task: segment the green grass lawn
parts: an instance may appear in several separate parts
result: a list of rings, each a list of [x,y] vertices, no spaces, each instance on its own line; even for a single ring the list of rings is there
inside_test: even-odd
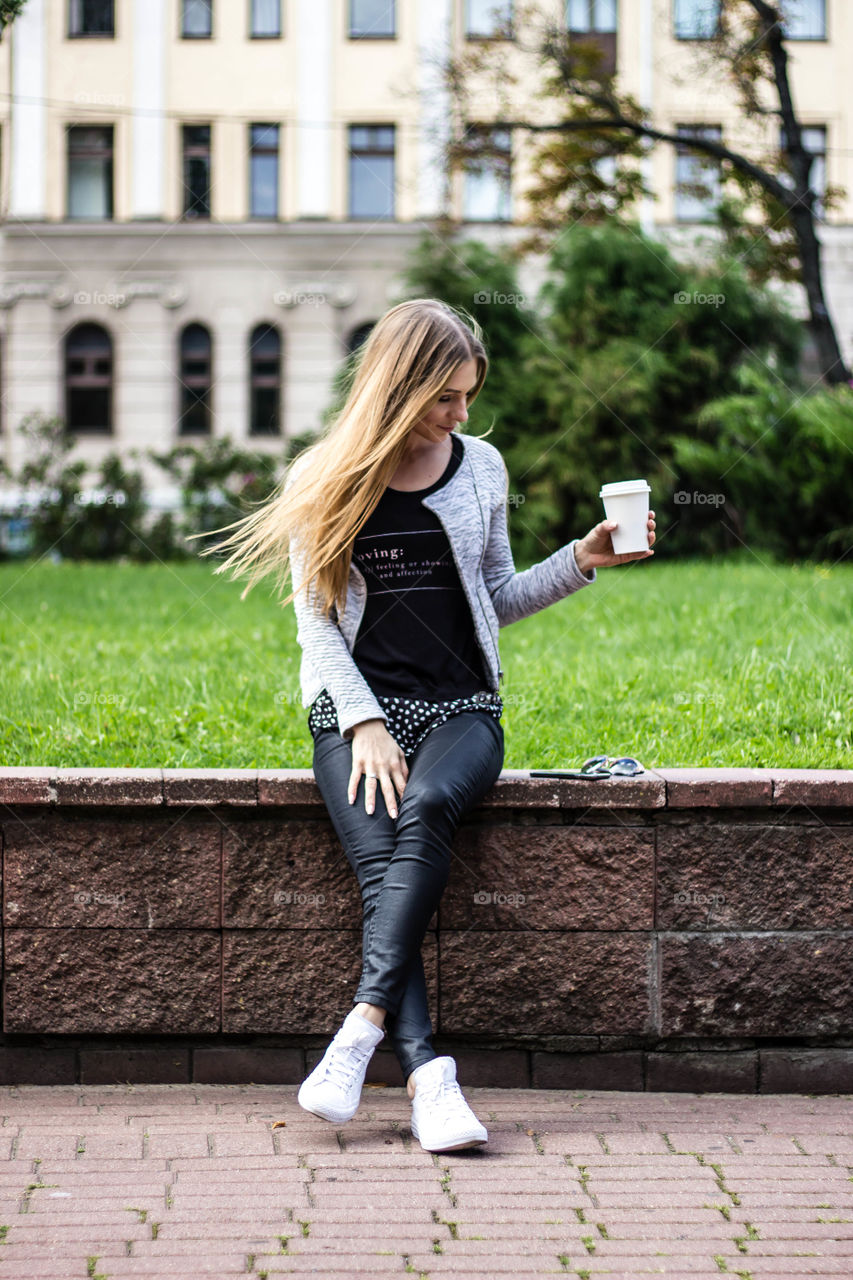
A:
[[[660,560],[600,572],[596,585],[502,631],[507,769],[569,765],[599,751],[635,754],[649,767],[705,765],[853,768],[853,565],[775,565],[744,557],[691,563]],[[0,762],[5,765],[307,768],[311,765],[311,741],[299,694],[299,655],[292,608],[281,609],[268,578],[240,601],[243,583],[212,576],[212,561],[152,565],[59,563],[42,560],[0,564],[0,694]]]

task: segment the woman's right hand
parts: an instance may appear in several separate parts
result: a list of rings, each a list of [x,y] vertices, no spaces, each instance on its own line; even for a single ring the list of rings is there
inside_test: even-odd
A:
[[[368,815],[374,812],[377,781],[381,787],[388,813],[393,818],[397,818],[397,803],[394,787],[402,798],[408,776],[408,769],[403,751],[388,731],[383,720],[375,719],[362,722],[354,726],[352,740],[352,770],[348,786],[348,798],[350,805],[355,802],[360,777],[365,774],[365,808]]]

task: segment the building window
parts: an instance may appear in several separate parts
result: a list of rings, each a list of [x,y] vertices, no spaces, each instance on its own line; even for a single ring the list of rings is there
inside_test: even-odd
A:
[[[601,32],[615,33],[617,29],[617,0],[567,0],[567,24],[570,32],[583,33]]]
[[[184,125],[182,129],[183,145],[183,216],[188,219],[209,218],[211,213],[210,202],[211,178],[211,125]]]
[[[280,0],[251,0],[251,38],[272,38],[281,36],[281,9]]]
[[[211,337],[208,329],[201,324],[193,323],[186,326],[180,335],[180,406],[179,435],[209,435],[211,430],[212,350]]]
[[[386,0],[349,0],[349,38],[369,39],[374,38],[393,38],[395,34],[395,4]]]
[[[69,126],[67,138],[68,171],[67,218],[106,220],[113,218],[113,126]]]
[[[181,34],[183,38],[210,38],[212,34],[212,0],[182,0],[182,19]]]
[[[357,352],[366,341],[375,325],[376,321],[366,322],[358,326],[350,332],[345,341],[346,356],[352,356]]]
[[[391,125],[352,125],[349,130],[349,218],[393,219],[395,215],[395,127]]]
[[[720,0],[674,0],[673,11],[674,32],[677,39],[689,40],[710,39],[718,35],[720,12]]]
[[[278,329],[268,324],[260,324],[252,331],[249,351],[251,400],[250,417],[250,435],[277,435],[281,433],[280,411],[281,389],[281,339]]]
[[[814,157],[809,175],[809,186],[817,197],[813,207],[816,216],[823,217],[824,212],[821,198],[825,195],[827,180],[826,155],[827,147],[827,131],[825,126],[803,126],[800,131],[803,149]],[[787,150],[787,134],[785,128],[780,126],[780,149],[784,154]],[[786,185],[793,187],[793,175],[784,171],[778,176]]]
[[[508,128],[474,125],[468,128],[468,139],[474,141],[479,154],[466,163],[464,178],[463,217],[465,221],[511,221],[511,134]]]
[[[783,0],[781,7],[784,18],[784,31],[786,39],[795,40],[826,40],[826,0]]]
[[[278,214],[279,136],[279,126],[275,124],[251,124],[250,128],[250,216],[254,218],[276,218]]]
[[[706,222],[712,220],[721,194],[720,164],[716,159],[690,150],[679,144],[676,148],[676,170],[675,215],[677,221],[690,222]],[[722,141],[722,128],[717,125],[677,125],[677,134],[681,137],[697,137],[718,142]]]
[[[510,32],[513,19],[513,0],[465,0],[465,30],[466,38],[477,39],[506,35]]]
[[[113,37],[115,33],[114,26],[114,0],[70,0],[68,12],[69,21],[68,30],[70,37]]]
[[[109,333],[100,325],[93,323],[81,323],[68,333],[65,340],[65,423],[67,433],[95,432],[108,434],[112,432],[112,382],[113,370],[112,343]]]

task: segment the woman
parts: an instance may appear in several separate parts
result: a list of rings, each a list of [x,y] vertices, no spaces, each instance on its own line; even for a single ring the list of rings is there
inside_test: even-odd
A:
[[[358,355],[351,390],[331,427],[292,464],[279,492],[220,547],[238,548],[215,572],[253,568],[244,596],[258,577],[289,562],[298,627],[303,705],[310,706],[314,776],[359,885],[363,904],[362,974],[351,1011],[297,1094],[301,1107],[335,1124],[355,1115],[370,1055],[387,1034],[396,1052],[413,1106],[412,1130],[426,1151],[446,1151],[484,1144],[488,1135],[458,1089],[454,1058],[435,1054],[421,953],[422,940],[448,880],[452,838],[463,815],[488,794],[504,764],[498,630],[595,581],[597,568],[654,554],[614,555],[608,520],[524,573],[515,573],[507,532],[507,471],[499,452],[482,438],[457,433],[484,382],[488,362],[477,323],[436,300],[418,299],[395,306],[378,321]],[[654,542],[654,512],[649,512],[649,546]]]

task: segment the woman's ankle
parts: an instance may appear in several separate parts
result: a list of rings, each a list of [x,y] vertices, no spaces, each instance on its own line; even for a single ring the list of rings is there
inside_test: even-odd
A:
[[[384,1028],[384,1023],[386,1014],[386,1010],[378,1006],[363,1002],[354,1005],[354,1011],[364,1018],[380,1028]]]

